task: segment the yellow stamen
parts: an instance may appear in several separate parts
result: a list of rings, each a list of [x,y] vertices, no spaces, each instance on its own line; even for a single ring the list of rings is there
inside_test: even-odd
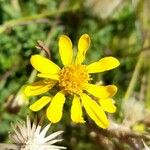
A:
[[[68,94],[81,94],[89,80],[90,80],[90,78],[85,65],[75,64],[77,65],[70,65],[63,68],[60,72],[59,86],[62,91]]]

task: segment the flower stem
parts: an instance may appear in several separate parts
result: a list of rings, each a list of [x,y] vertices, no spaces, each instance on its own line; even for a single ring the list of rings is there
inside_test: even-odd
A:
[[[143,64],[143,59],[144,57],[142,52],[140,55],[137,63],[134,71],[130,82],[124,97],[125,100],[128,100],[132,93],[136,84],[136,82],[137,82],[140,71]]]

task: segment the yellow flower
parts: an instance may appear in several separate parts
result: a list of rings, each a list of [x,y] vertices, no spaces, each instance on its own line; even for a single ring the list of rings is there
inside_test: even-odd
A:
[[[83,34],[80,38],[78,44],[78,52],[74,61],[73,58],[73,54],[72,43],[69,37],[65,35],[61,35],[59,39],[59,52],[62,62],[64,66],[62,69],[50,60],[39,55],[33,55],[30,60],[32,65],[36,70],[40,72],[37,76],[45,79],[39,81],[27,86],[24,93],[28,96],[32,96],[39,95],[43,93],[47,92],[55,86],[57,86],[60,90],[54,97],[44,96],[31,105],[30,108],[33,111],[38,111],[50,103],[47,109],[46,113],[48,118],[52,123],[56,123],[60,121],[62,117],[63,110],[63,106],[65,102],[66,98],[65,96],[69,94],[73,95],[73,99],[71,109],[71,118],[73,122],[78,123],[84,123],[85,121],[83,117],[82,108],[83,107],[89,116],[93,119],[96,124],[102,128],[106,128],[109,126],[109,122],[105,113],[105,111],[113,114],[116,110],[116,108],[111,97],[117,92],[117,86],[113,85],[104,86],[91,84],[90,82],[92,79],[90,76],[91,73],[96,73],[105,71],[110,70],[118,66],[120,62],[116,58],[112,57],[105,57],[96,62],[92,63],[88,65],[83,65],[82,63],[85,58],[86,52],[90,45],[90,38],[88,34]]]

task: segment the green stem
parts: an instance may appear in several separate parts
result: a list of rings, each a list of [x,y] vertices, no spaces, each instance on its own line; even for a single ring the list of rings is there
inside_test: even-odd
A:
[[[134,88],[137,82],[140,71],[143,63],[143,56],[144,58],[143,53],[140,54],[140,55],[137,63],[134,71],[130,82],[124,97],[125,100],[128,100],[129,99],[131,95],[134,90]]]
[[[150,62],[149,60],[148,73],[148,82],[146,94],[146,106],[150,111]]]
[[[34,15],[32,16],[28,16],[17,19],[11,20],[6,22],[2,25],[0,27],[0,33],[2,33],[9,28],[13,28],[12,27],[20,25],[25,24],[28,22],[29,22],[40,19],[52,16],[58,16],[62,13],[76,10],[79,8],[75,7],[77,8],[72,7],[74,8],[69,8],[59,9],[51,12],[51,11],[46,12],[39,14]]]
[[[37,74],[37,72],[34,68],[34,71],[33,69],[29,77],[28,82],[29,83],[33,83]]]

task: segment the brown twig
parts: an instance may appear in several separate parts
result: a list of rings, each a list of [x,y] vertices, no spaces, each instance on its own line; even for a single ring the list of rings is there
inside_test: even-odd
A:
[[[37,49],[45,51],[46,54],[48,58],[51,58],[50,48],[49,50],[48,46],[45,46],[47,45],[43,42],[39,40],[37,42],[37,46],[36,47]]]
[[[110,127],[106,130],[101,130],[103,129],[98,128],[93,124],[92,123],[88,123],[88,125],[87,125],[89,130],[91,131],[89,132],[93,131],[98,134],[97,135],[97,136],[101,135],[107,138],[111,138],[113,141],[113,138],[118,139],[118,141],[120,141],[129,145],[136,150],[141,150],[141,147],[144,145],[140,143],[142,143],[142,139],[147,140],[149,140],[150,138],[150,136],[145,134],[140,134],[136,133],[129,128],[123,125],[112,122],[111,123]]]

